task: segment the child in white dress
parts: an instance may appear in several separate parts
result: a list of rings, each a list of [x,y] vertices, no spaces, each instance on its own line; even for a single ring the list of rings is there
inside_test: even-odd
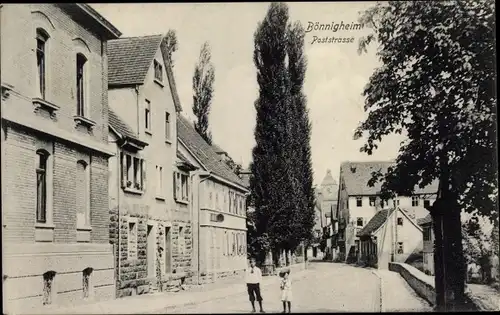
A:
[[[292,284],[290,276],[290,269],[282,273],[282,278],[280,286],[281,290],[281,298],[283,305],[283,313],[286,313],[286,307],[288,304],[288,312],[291,313],[292,290]]]

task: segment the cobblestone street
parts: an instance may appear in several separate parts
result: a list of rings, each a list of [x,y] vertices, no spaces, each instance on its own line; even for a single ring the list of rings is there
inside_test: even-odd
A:
[[[308,272],[298,279],[293,277],[293,295],[292,312],[380,312],[380,284],[379,279],[371,270],[339,264],[317,262],[311,264]],[[240,313],[250,312],[251,308],[246,293],[240,293],[211,301],[183,307],[165,309],[164,313],[174,314],[189,313]],[[283,311],[280,299],[280,292],[277,282],[262,287],[262,293],[264,300],[264,310],[268,313],[274,313]],[[421,305],[420,311],[429,311],[429,307],[404,285],[393,289],[397,291],[403,290],[408,292],[403,296],[413,305]]]

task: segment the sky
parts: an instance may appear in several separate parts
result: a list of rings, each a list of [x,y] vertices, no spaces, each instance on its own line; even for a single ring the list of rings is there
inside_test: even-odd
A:
[[[137,36],[166,33],[170,28],[176,31],[179,46],[173,57],[175,66],[174,73],[184,116],[192,119],[192,77],[202,44],[208,40],[212,50],[212,60],[215,70],[214,94],[209,119],[213,142],[225,149],[234,160],[246,167],[252,158],[252,149],[255,145],[254,132],[256,112],[253,104],[259,95],[253,56],[254,45],[253,36],[257,25],[265,16],[269,3],[139,3],[115,4],[90,4],[123,33],[122,37]],[[366,116],[364,109],[363,88],[368,82],[370,76],[379,64],[375,54],[377,46],[372,46],[366,54],[359,55],[357,51],[359,39],[371,32],[367,27],[360,30],[313,30],[306,33],[305,48],[307,67],[304,89],[312,128],[311,143],[314,183],[319,185],[329,168],[338,182],[340,163],[346,161],[395,160],[401,142],[405,138],[396,135],[385,138],[377,150],[370,156],[359,151],[364,139],[353,140],[354,130]],[[375,2],[354,2],[306,3],[294,2],[289,4],[290,21],[300,21],[307,31],[309,24],[356,23],[361,11],[375,4]],[[319,39],[334,36],[355,39],[352,43],[321,43],[317,40],[313,43],[315,37]]]

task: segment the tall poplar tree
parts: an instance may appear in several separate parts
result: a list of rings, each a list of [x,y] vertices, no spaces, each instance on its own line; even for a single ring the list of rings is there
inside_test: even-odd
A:
[[[297,241],[311,241],[315,215],[314,208],[315,198],[314,194],[310,139],[311,135],[311,125],[308,116],[308,111],[306,107],[306,98],[303,92],[303,86],[305,77],[307,61],[304,52],[305,32],[300,22],[296,22],[292,25],[288,26],[287,46],[288,58],[288,66],[290,81],[291,107],[293,111],[293,120],[295,125],[292,131],[292,139],[295,143],[290,149],[295,155],[292,162],[296,169],[295,173],[297,189],[301,193],[298,197],[295,217],[298,222],[299,228],[296,233]]]
[[[197,119],[194,123],[194,126],[197,132],[210,144],[212,143],[212,138],[209,129],[209,118],[212,96],[213,98],[213,85],[215,78],[215,72],[214,67],[211,61],[211,53],[209,44],[206,41],[202,46],[199,57],[199,60],[195,67],[193,78],[193,112]]]
[[[314,198],[312,186],[312,170],[310,152],[310,125],[307,114],[305,97],[302,91],[306,64],[303,51],[304,41],[304,31],[300,24],[290,25],[287,5],[282,3],[272,3],[263,21],[259,24],[254,36],[255,47],[254,60],[257,70],[257,79],[259,86],[259,96],[255,104],[257,119],[255,130],[256,146],[253,151],[251,190],[256,211],[254,218],[256,243],[254,247],[264,250],[272,249],[276,255],[279,250],[294,250],[303,240],[311,238],[314,219]],[[264,253],[259,258],[264,259]]]

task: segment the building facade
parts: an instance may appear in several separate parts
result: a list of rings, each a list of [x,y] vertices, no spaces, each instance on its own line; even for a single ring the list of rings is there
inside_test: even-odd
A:
[[[110,179],[109,183],[110,197],[110,240],[115,246],[118,297],[146,293],[152,290],[163,290],[176,281],[182,281],[189,278],[192,252],[191,235],[192,228],[189,192],[189,178],[186,174],[186,166],[179,159],[177,152],[177,135],[176,118],[181,109],[178,99],[172,70],[166,58],[165,35],[121,38],[109,42],[109,101],[111,110],[109,146],[115,153],[109,164]]]
[[[359,245],[357,253],[357,262],[363,264],[380,269],[388,269],[389,262],[406,262],[409,257],[413,254],[420,254],[423,248],[422,235],[422,228],[407,214],[409,212],[398,207],[394,208],[388,208],[378,211],[357,234],[359,241]]]
[[[429,213],[427,208],[431,206],[436,199],[437,187],[437,181],[435,181],[423,189],[416,186],[413,196],[400,196],[391,200],[382,200],[380,196],[381,183],[377,182],[372,187],[368,184],[373,172],[377,172],[386,173],[389,166],[394,165],[394,162],[345,162],[341,164],[339,182],[340,186],[339,191],[339,198],[337,210],[338,224],[338,242],[337,244],[340,255],[347,261],[356,261],[356,251],[359,251],[359,240],[356,235],[375,215],[378,211],[392,207],[399,207],[407,212],[408,217],[413,220],[417,220],[424,217]]]
[[[425,217],[419,220],[418,223],[422,230],[423,238],[423,268],[424,272],[430,275],[434,275],[434,239],[433,222],[430,214]]]
[[[216,282],[228,277],[241,275],[247,266],[246,225],[246,199],[248,192],[244,182],[221,160],[215,151],[196,131],[191,123],[179,114],[177,122],[178,132],[179,151],[197,170],[192,173],[193,197],[194,201],[193,212],[193,221],[197,229],[193,232],[194,260],[193,272],[197,275],[198,283]]]
[[[85,301],[112,298],[115,292],[112,247],[109,243],[108,220],[108,158],[114,154],[108,148],[107,41],[120,37],[120,32],[86,4],[3,4],[0,8],[1,33],[2,113],[2,211],[4,256],[3,266],[5,306],[13,311],[17,308],[28,309],[54,304],[77,304]]]

